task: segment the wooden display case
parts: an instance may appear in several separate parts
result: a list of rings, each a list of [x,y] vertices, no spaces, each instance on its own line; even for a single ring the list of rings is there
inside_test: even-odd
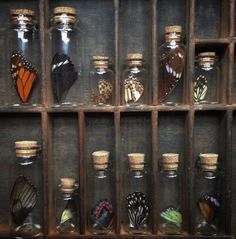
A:
[[[39,186],[38,220],[43,226],[43,234],[45,238],[206,238],[202,236],[195,236],[193,231],[194,213],[196,209],[196,203],[194,199],[194,189],[196,166],[199,153],[212,152],[220,154],[221,175],[221,189],[223,200],[220,223],[220,238],[232,238],[236,233],[236,155],[236,0],[231,0],[33,0],[0,0],[0,149],[1,153],[0,162],[0,237],[5,238],[9,236],[9,196],[12,185],[9,175],[13,167],[17,167],[14,152],[14,141],[30,137],[42,143],[42,156],[34,174]],[[76,7],[83,36],[84,63],[83,72],[84,102],[86,102],[90,60],[93,55],[108,55],[111,59],[115,77],[115,105],[104,107],[85,106],[69,107],[54,107],[50,75],[51,54],[50,37],[50,22],[53,7],[65,5]],[[9,24],[9,12],[10,8],[30,8],[35,10],[39,24],[41,44],[41,64],[40,81],[35,90],[39,92],[38,106],[34,107],[19,106],[14,108],[3,105],[7,98],[4,82],[10,80],[8,72],[8,63],[4,63],[3,55],[7,54],[4,41],[5,31]],[[122,192],[126,185],[122,176],[127,169],[127,152],[140,151],[145,153],[150,176],[151,212],[151,223],[152,231],[149,236],[127,235],[122,228],[121,205]],[[87,197],[89,196],[91,171],[91,152],[102,149],[108,150],[111,154],[115,208],[115,229],[113,234],[103,236],[93,235],[87,231]],[[159,47],[163,42],[164,27],[171,24],[182,25],[187,52],[186,75],[184,85],[184,105],[170,106],[159,105],[157,92]],[[158,216],[160,212],[158,191],[161,186],[159,182],[159,164],[162,152],[180,152],[181,181],[184,189],[182,193],[184,229],[183,235],[173,236],[166,236],[158,232]],[[121,73],[124,68],[126,55],[131,52],[143,53],[146,67],[150,73],[150,81],[152,92],[152,103],[147,106],[126,107],[120,105],[120,97]],[[215,51],[220,61],[220,104],[208,105],[194,105],[192,96],[195,55],[203,50]],[[59,179],[63,176],[75,177],[79,184],[79,197],[80,233],[73,235],[58,235],[56,231],[60,194],[58,187]]]

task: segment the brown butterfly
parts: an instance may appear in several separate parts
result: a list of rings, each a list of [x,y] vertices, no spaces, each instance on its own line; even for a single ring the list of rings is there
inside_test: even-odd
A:
[[[23,103],[27,102],[28,100],[34,84],[37,78],[37,72],[35,68],[24,58],[23,54],[15,50],[12,54],[10,61],[10,69],[13,82],[15,86],[17,92],[20,98]]]

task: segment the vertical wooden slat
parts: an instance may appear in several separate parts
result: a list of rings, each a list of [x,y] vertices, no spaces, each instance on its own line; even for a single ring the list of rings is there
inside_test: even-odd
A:
[[[152,233],[156,234],[158,230],[158,217],[159,213],[158,200],[158,191],[159,187],[158,172],[158,161],[157,157],[158,145],[158,112],[156,111],[152,111],[152,116],[151,114],[152,120],[151,118],[152,140],[152,183],[153,187],[152,192],[152,210],[153,208],[152,217]]]
[[[186,152],[187,157],[186,160],[185,172],[187,181],[185,181],[187,191],[184,193],[188,194],[188,198],[189,202],[187,210],[188,221],[186,226],[188,227],[188,232],[193,235],[193,222],[194,224],[192,212],[194,212],[194,206],[195,208],[194,199],[194,174],[195,170],[194,153],[194,120],[195,114],[194,110],[190,110],[188,113],[187,134],[187,138],[186,143],[188,143],[187,149]]]
[[[158,71],[157,66],[158,66],[157,57],[157,0],[152,0],[151,12],[152,20],[152,57],[151,55],[152,61],[151,73],[152,87],[152,103],[153,105],[157,105],[158,104],[157,87],[157,83],[158,79],[157,75]]]
[[[42,139],[43,137],[43,165],[44,171],[43,169],[44,185],[44,231],[46,235],[49,234],[53,234],[55,229],[55,220],[56,216],[55,211],[55,207],[53,191],[54,181],[54,172],[53,167],[54,169],[54,163],[52,155],[52,122],[47,112],[42,112],[41,115]]]
[[[87,220],[86,213],[86,173],[85,156],[85,141],[84,143],[85,137],[85,119],[84,112],[79,112],[78,114],[78,118],[79,138],[79,150],[80,154],[79,159],[79,195],[80,203],[79,207],[80,223],[79,221],[80,233],[83,234],[84,234],[86,229],[86,222]]]
[[[119,105],[120,103],[120,76],[119,59],[119,0],[114,0],[114,28],[115,28],[114,32],[115,36],[114,35],[115,58],[115,95],[115,105]]]
[[[229,33],[230,37],[233,37],[235,33],[235,0],[230,0],[230,11],[229,9],[230,13],[230,35]]]
[[[235,88],[233,87],[234,85],[234,43],[231,43],[229,46],[229,53],[228,58],[229,56],[228,72],[229,76],[228,76],[227,93],[227,100],[228,104],[232,104],[234,103],[235,91],[234,93]]]
[[[231,207],[232,203],[231,200],[232,180],[232,134],[233,116],[233,112],[234,111],[230,110],[226,112],[226,125],[225,130],[226,134],[225,151],[225,159],[226,157],[225,170],[226,177],[225,179],[226,183],[225,192],[225,206],[226,212],[225,227],[225,231],[227,235],[230,235],[231,233],[231,215],[232,217],[231,211]]]
[[[122,184],[120,183],[121,177],[121,173],[122,173],[120,169],[121,169],[120,164],[120,125],[120,112],[115,112],[114,115],[115,134],[115,167],[116,171],[115,176],[116,187],[115,185],[116,190],[115,195],[116,193],[115,208],[115,213],[116,211],[115,219],[116,225],[115,230],[116,234],[119,234],[121,229],[121,208],[122,204],[121,203],[122,199],[120,197],[121,193],[121,186]]]

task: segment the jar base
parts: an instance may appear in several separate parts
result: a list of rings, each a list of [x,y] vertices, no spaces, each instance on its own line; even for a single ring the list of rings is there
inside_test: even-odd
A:
[[[217,227],[213,224],[210,224],[205,221],[203,221],[203,222],[197,225],[196,234],[200,235],[213,236],[217,235],[218,229],[217,231]]]
[[[41,226],[39,224],[25,223],[22,225],[18,226],[15,230],[13,234],[17,234],[15,235],[20,236],[24,238],[29,238],[36,237],[41,235]]]

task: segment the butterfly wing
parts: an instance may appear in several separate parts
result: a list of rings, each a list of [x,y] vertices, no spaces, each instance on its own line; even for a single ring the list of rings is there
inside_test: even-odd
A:
[[[37,76],[37,72],[33,66],[25,59],[22,53],[15,51],[12,54],[10,62],[10,69],[13,82],[15,86],[17,92],[22,102],[27,102],[28,100],[34,84],[36,80]]]
[[[184,51],[182,48],[178,47],[179,48],[172,49],[168,54],[161,57],[160,62],[161,66],[160,68],[161,74],[163,78],[160,79],[158,94],[160,103],[161,101],[162,103],[175,88],[182,77],[184,68]]]
[[[55,54],[52,61],[52,66],[51,70],[52,74],[52,80],[54,97],[56,101],[60,103],[65,99],[68,92],[71,87],[77,79],[78,74],[75,70],[75,68],[69,57],[65,54]]]
[[[207,92],[208,89],[207,84],[207,78],[205,76],[201,75],[200,76],[199,75],[194,83],[194,98],[195,102],[203,101],[205,99]]]
[[[25,219],[26,219],[28,215],[33,209],[36,203],[37,197],[37,190],[34,186],[27,178],[23,176],[19,176],[16,180],[12,189],[10,199],[10,209],[13,220],[16,225],[18,225],[22,224]]]

